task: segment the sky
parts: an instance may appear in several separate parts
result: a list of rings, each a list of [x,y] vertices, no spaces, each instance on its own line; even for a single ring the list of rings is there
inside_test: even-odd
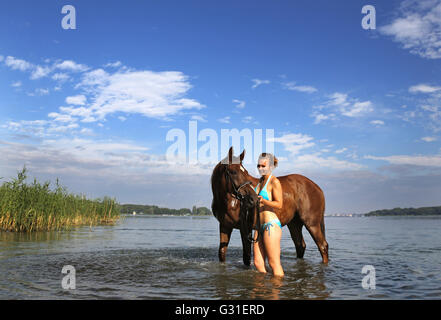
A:
[[[257,178],[256,162],[259,151],[273,152],[280,162],[273,175],[302,174],[316,182],[325,193],[327,213],[364,213],[372,210],[440,205],[441,179],[441,0],[405,1],[281,1],[200,1],[192,0],[170,1],[98,1],[68,0],[28,1],[2,1],[0,11],[0,171],[1,181],[11,180],[25,165],[30,179],[59,181],[71,192],[84,194],[92,198],[111,196],[121,203],[151,204],[172,208],[211,207],[210,177],[215,164],[226,156],[226,150],[233,145],[236,156],[245,149],[245,168]],[[221,132],[251,133],[251,140],[232,141]],[[368,4],[376,10],[363,11],[362,7]],[[61,12],[68,4],[76,10]],[[209,155],[210,161],[204,161],[203,155]]]

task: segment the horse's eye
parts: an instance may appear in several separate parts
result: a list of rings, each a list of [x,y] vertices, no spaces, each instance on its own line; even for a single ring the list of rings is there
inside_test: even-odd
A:
[[[236,175],[238,173],[236,171],[232,171],[230,172],[232,175]]]

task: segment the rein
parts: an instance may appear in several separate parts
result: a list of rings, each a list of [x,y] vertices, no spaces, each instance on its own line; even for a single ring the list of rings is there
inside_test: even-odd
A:
[[[246,207],[244,210],[243,201],[249,195],[243,195],[239,192],[241,188],[249,184],[252,185],[252,181],[247,181],[243,183],[237,188],[234,182],[229,173],[228,169],[225,170],[227,176],[231,182],[231,183],[233,187],[233,191],[232,195],[237,199],[239,200],[240,206],[240,211],[239,215],[240,217],[245,210],[245,224],[248,219],[249,210]],[[248,235],[248,240],[252,243],[253,243],[257,242],[259,238],[255,241],[252,236],[252,232],[251,231]],[[260,237],[260,233],[259,231],[259,235]]]

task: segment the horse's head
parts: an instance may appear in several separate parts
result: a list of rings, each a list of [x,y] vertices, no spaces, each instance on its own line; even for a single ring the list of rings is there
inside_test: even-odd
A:
[[[249,179],[248,171],[241,165],[245,155],[245,150],[241,153],[239,157],[233,157],[233,147],[231,147],[228,156],[221,162],[225,167],[225,174],[226,188],[227,192],[231,194],[240,201],[240,218],[241,228],[245,228],[245,230],[251,239],[251,234],[252,230],[257,228],[258,222],[258,198],[256,193],[252,186],[252,183]]]

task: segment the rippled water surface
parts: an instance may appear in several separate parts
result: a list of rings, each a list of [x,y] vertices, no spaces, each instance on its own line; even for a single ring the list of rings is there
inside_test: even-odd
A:
[[[242,252],[239,231],[234,230],[227,255],[227,263],[220,264],[217,257],[218,237],[218,222],[212,217],[170,217],[126,216],[116,226],[83,227],[71,231],[25,234],[0,232],[0,299],[7,299],[441,299],[441,219],[436,217],[366,217],[360,218],[326,217],[326,235],[330,248],[330,263],[323,266],[318,250],[305,228],[303,232],[307,246],[304,259],[296,259],[294,247],[287,228],[283,228],[281,260],[286,274],[283,280],[260,274],[253,267],[247,268],[242,264]],[[76,271],[76,290],[64,290],[61,285],[64,275],[61,271],[64,265],[73,265]],[[362,269],[364,265],[372,265],[375,269],[375,289],[365,290],[362,286]]]

